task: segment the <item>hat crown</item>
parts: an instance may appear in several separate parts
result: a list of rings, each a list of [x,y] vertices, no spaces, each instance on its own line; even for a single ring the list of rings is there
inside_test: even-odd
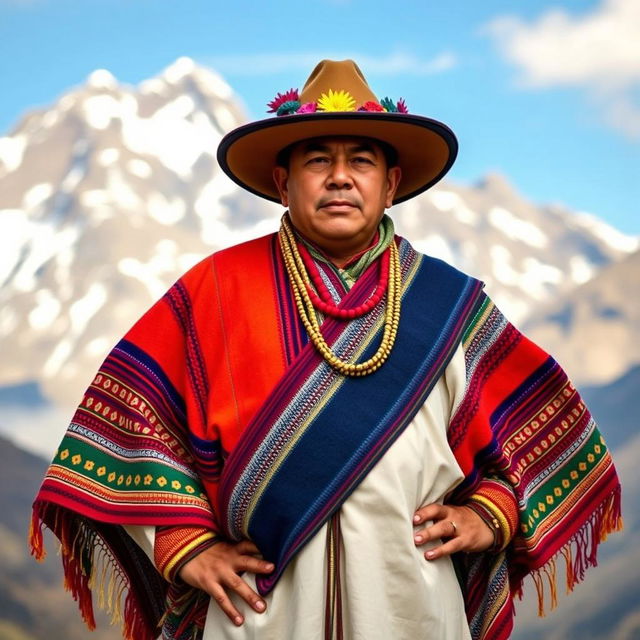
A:
[[[304,104],[309,102],[316,103],[323,94],[328,94],[331,89],[333,92],[346,91],[353,97],[356,105],[361,105],[367,102],[378,102],[377,98],[371,90],[358,66],[353,60],[336,61],[330,60],[322,60],[314,69],[305,84],[300,95],[300,102]]]

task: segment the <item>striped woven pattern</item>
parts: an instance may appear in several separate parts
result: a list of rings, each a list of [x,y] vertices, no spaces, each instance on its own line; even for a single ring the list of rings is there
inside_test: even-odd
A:
[[[193,460],[187,444],[188,437],[183,426],[185,420],[183,403],[159,365],[128,340],[123,340],[115,348],[88,389],[57,451],[40,493],[41,498],[72,508],[82,505],[85,515],[116,524],[124,523],[133,514],[138,523],[159,524],[166,518],[170,523],[174,509],[189,511],[194,524],[209,526],[212,518],[208,500],[198,477],[193,468]]]
[[[525,575],[532,574],[539,593],[541,610],[544,597],[539,571],[544,571],[549,577],[549,602],[555,605],[556,559],[561,556],[565,559],[566,586],[569,590],[583,577],[586,568],[595,564],[597,545],[608,533],[621,527],[619,483],[607,448],[580,396],[558,364],[511,325],[489,299],[485,299],[463,338],[467,370],[467,386],[465,396],[451,422],[448,438],[467,477],[451,500],[461,504],[476,491],[483,475],[495,473],[510,485],[519,506],[517,529],[507,553],[461,559],[466,575],[467,611],[473,638],[508,639],[513,625],[513,595],[519,592]]]

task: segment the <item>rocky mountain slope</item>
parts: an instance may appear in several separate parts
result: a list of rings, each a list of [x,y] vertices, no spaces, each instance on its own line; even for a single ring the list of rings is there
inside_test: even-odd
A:
[[[640,252],[636,251],[622,260],[603,268],[594,278],[527,318],[524,328],[527,334],[553,354],[581,382],[591,384],[605,383],[621,375],[640,361],[640,342],[637,334],[640,323]]]
[[[77,605],[62,587],[62,573],[53,538],[47,535],[48,558],[41,564],[36,563],[29,554],[27,546],[27,535],[29,528],[31,504],[44,474],[47,464],[43,459],[21,450],[0,436],[0,562],[2,566],[0,573],[0,639],[8,640],[85,640],[90,635],[77,613]],[[91,636],[92,640],[117,640],[120,636],[101,615],[98,630]]]

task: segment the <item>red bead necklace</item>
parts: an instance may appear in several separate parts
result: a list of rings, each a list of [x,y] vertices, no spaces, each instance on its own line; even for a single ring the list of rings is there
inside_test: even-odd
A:
[[[305,265],[308,274],[312,281],[317,293],[308,282],[306,288],[314,307],[325,315],[341,319],[353,319],[361,316],[372,310],[380,301],[387,291],[389,275],[390,247],[384,251],[379,262],[379,272],[378,283],[372,295],[362,304],[350,309],[340,308],[334,303],[330,293],[321,276],[315,262],[304,244],[300,243],[298,247],[299,253]]]

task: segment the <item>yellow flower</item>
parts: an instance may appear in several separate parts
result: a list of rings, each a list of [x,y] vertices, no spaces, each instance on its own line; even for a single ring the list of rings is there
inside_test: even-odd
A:
[[[349,93],[343,90],[336,92],[330,89],[328,95],[323,93],[318,101],[318,105],[317,107],[319,111],[333,112],[344,111],[355,111],[355,101]]]

